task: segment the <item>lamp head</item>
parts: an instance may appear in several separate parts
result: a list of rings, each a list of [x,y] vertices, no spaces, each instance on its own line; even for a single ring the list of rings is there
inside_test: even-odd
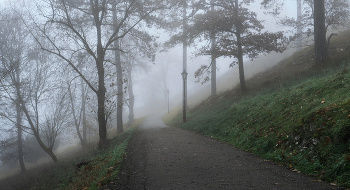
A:
[[[184,70],[181,74],[183,78],[183,80],[186,80],[187,78],[188,73]]]

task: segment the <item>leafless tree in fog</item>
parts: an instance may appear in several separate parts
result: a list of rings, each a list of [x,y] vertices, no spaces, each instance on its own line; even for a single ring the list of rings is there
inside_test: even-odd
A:
[[[87,145],[87,139],[86,108],[86,91],[85,84],[82,78],[80,78],[80,90],[75,79],[78,77],[74,77],[72,80],[68,78],[67,84],[68,88],[68,95],[70,102],[71,106],[71,112],[73,119],[76,131],[76,133],[79,139],[83,149],[86,149]],[[87,61],[84,56],[85,55],[81,54],[78,57],[78,62],[77,69],[78,67],[83,74],[82,68],[83,70],[83,61]],[[77,104],[79,101],[75,100],[78,99],[80,100],[80,110],[77,110],[76,107],[79,107]],[[78,95],[76,91],[80,91],[81,92],[80,96]],[[81,124],[82,125],[82,129],[80,129]],[[69,75],[68,73],[65,75]],[[77,96],[81,97],[77,98]]]
[[[81,0],[77,1],[65,0],[59,1],[43,1],[41,5],[42,9],[39,10],[42,17],[46,19],[45,23],[36,22],[32,31],[43,49],[58,56],[67,62],[84,80],[92,91],[96,94],[98,101],[98,115],[99,127],[100,147],[107,141],[107,118],[105,112],[106,91],[105,80],[105,67],[108,63],[106,60],[106,54],[108,50],[121,51],[114,43],[123,38],[132,30],[136,28],[140,22],[150,17],[150,14],[154,12],[163,1],[150,1],[142,2],[135,0],[109,1],[103,0],[93,0],[89,1]],[[96,86],[92,81],[87,80],[87,75],[80,72],[73,58],[76,56],[77,52],[86,52],[94,59],[98,76],[98,81]],[[113,20],[113,10],[115,10],[117,20]],[[118,131],[122,133],[122,126],[117,125]],[[44,43],[40,38],[45,38],[48,43]],[[52,12],[47,12],[48,8]]]
[[[19,146],[22,146],[22,130],[23,130],[30,134],[34,135],[40,146],[46,153],[50,155],[53,161],[57,163],[57,159],[52,150],[55,140],[62,129],[60,125],[50,126],[49,128],[42,126],[41,110],[47,107],[46,102],[48,93],[54,84],[51,80],[49,85],[50,72],[46,55],[35,48],[34,41],[31,41],[26,32],[23,28],[25,28],[22,21],[19,17],[12,17],[13,19],[6,21],[7,25],[2,25],[3,27],[1,49],[2,63],[1,68],[8,71],[8,75],[1,80],[2,97],[10,103],[16,106],[17,116],[16,125],[18,130]],[[2,112],[2,116],[10,119],[11,112],[5,112]],[[23,112],[26,119],[26,121],[22,123],[21,113]],[[24,147],[19,147],[20,154],[20,160],[23,155],[20,150]],[[52,120],[47,120],[47,122],[55,122]],[[49,111],[46,116],[51,116]]]
[[[5,119],[9,120],[14,126],[17,132],[17,140],[13,142],[17,145],[17,151],[16,158],[11,158],[19,161],[20,167],[22,172],[26,171],[23,158],[23,146],[22,123],[22,111],[20,106],[20,102],[21,94],[23,90],[21,84],[21,74],[25,60],[24,61],[25,47],[25,41],[27,34],[19,17],[14,14],[9,13],[5,13],[2,17],[2,21],[0,27],[0,48],[1,70],[4,71],[3,76],[0,83],[2,88],[1,90],[3,103],[2,108],[0,115]],[[10,111],[15,108],[16,116],[12,115],[14,113]],[[9,148],[4,145],[10,143],[3,143],[3,148]],[[10,141],[13,139],[7,139]]]

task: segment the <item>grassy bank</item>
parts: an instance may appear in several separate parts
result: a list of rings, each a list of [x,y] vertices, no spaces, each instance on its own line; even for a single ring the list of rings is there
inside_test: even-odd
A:
[[[79,156],[63,162],[58,163],[42,172],[37,178],[34,187],[31,189],[40,189],[44,190],[49,189],[60,189],[64,190],[71,189],[97,189],[103,185],[117,178],[123,157],[125,153],[129,141],[136,127],[140,125],[144,118],[136,120],[125,132],[120,135],[116,135],[114,138],[110,139],[108,148],[101,150],[93,149]]]
[[[291,78],[259,92],[250,92],[238,95],[234,90],[208,99],[198,106],[187,111],[187,123],[182,124],[182,115],[170,114],[162,119],[169,125],[182,127],[229,143],[239,148],[256,154],[267,159],[280,163],[295,171],[300,171],[342,186],[350,187],[350,67],[347,60],[336,67],[318,70],[318,74],[314,74],[307,77],[298,77]]]

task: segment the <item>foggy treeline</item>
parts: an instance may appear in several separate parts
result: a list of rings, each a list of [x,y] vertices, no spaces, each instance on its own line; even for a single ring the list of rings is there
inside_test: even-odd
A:
[[[182,83],[180,73],[187,68],[181,68],[183,59],[180,44],[184,51],[190,50],[191,64],[188,69],[190,88],[197,82],[198,87],[207,82],[211,84],[211,96],[218,94],[216,81],[219,64],[226,64],[223,71],[231,70],[238,79],[242,91],[246,91],[244,62],[255,60],[263,54],[274,52],[281,53],[288,49],[310,45],[309,40],[315,41],[315,60],[318,65],[326,59],[330,40],[328,31],[339,29],[347,25],[349,8],[348,1],[338,0],[313,1],[309,0],[297,1],[289,0],[281,1],[265,0],[261,1],[243,0],[89,0],[32,0],[15,1],[3,1],[0,13],[0,139],[0,155],[1,165],[20,167],[23,173],[26,169],[26,164],[33,163],[48,155],[54,163],[59,161],[57,154],[59,148],[69,144],[80,144],[81,149],[85,150],[98,135],[98,148],[106,146],[108,133],[115,127],[118,134],[138,116],[138,110],[145,110],[149,114],[166,107],[169,96],[169,88],[172,98],[181,93]],[[285,4],[298,4],[292,14],[284,14],[283,8]],[[260,18],[262,11],[275,21],[271,23],[263,22]],[[263,66],[251,62],[251,69]],[[232,89],[232,85],[223,89]]]

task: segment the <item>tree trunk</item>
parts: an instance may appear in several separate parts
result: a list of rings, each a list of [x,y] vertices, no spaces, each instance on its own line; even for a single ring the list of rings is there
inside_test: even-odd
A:
[[[317,65],[325,62],[328,56],[327,54],[326,43],[326,37],[325,18],[325,11],[324,0],[315,0],[314,3],[314,31],[315,51],[315,60]]]
[[[15,78],[15,86],[17,95],[16,104],[16,119],[17,135],[18,153],[18,158],[21,170],[22,173],[26,171],[26,170],[23,157],[23,150],[22,131],[22,127],[21,122],[22,120],[21,115],[20,100],[21,96],[20,91],[20,71],[19,66],[17,63],[15,66],[16,73],[14,74],[17,75],[13,78]]]
[[[211,31],[211,52],[212,50],[211,57],[211,95],[214,96],[217,94],[216,89],[216,59],[215,54],[212,53],[214,52],[216,45],[216,41],[215,30]],[[211,3],[212,3],[211,8],[212,11],[214,11],[214,1],[212,0]]]
[[[57,163],[58,161],[57,157],[55,156],[52,150],[53,144],[52,147],[46,147],[44,143],[42,141],[40,137],[39,132],[40,131],[36,130],[35,126],[27,109],[24,103],[22,98],[20,96],[19,101],[21,108],[25,115],[32,130],[36,139],[40,146],[46,153],[50,155],[51,159],[55,162],[53,163]]]
[[[237,36],[238,57],[237,57],[238,59],[239,71],[240,87],[243,92],[246,91],[245,79],[244,74],[243,59],[243,55],[241,39],[241,33],[240,28],[241,24],[239,20],[238,22],[240,23],[236,23],[236,38]],[[235,0],[236,12],[238,17],[238,11],[239,7],[238,0]]]
[[[302,38],[301,34],[302,32],[301,17],[302,16],[301,9],[301,0],[297,0],[297,35],[299,35],[297,39],[297,51],[300,51],[302,48]]]
[[[18,157],[21,170],[22,173],[26,171],[26,170],[23,158],[23,146],[22,135],[21,118],[21,110],[19,105],[16,105],[17,119],[17,127],[18,147]]]
[[[74,122],[74,126],[75,124],[77,134],[81,143],[83,149],[85,149],[85,143],[83,138],[81,134],[79,126],[80,126],[80,122],[78,122],[75,111],[74,101],[73,100],[73,96],[72,94],[70,85],[68,83],[68,89],[70,101],[71,101],[72,111]]]
[[[82,117],[83,133],[83,139],[85,146],[87,143],[87,134],[86,117],[86,102],[85,93],[84,82],[82,78],[81,79],[81,86],[82,94],[81,98],[82,104]],[[84,150],[84,145],[83,148]]]
[[[131,68],[129,68],[127,74],[128,72],[128,85],[129,101],[129,117],[128,115],[129,120],[129,124],[131,124],[133,122],[134,118],[134,96],[133,92],[132,75]]]
[[[103,147],[107,141],[107,130],[106,125],[105,106],[105,95],[106,91],[104,81],[104,71],[103,62],[102,45],[98,45],[98,59],[97,64],[98,76],[98,80],[99,88],[97,92],[98,104],[98,112],[99,132],[99,136],[100,140],[99,145],[100,148],[104,148]]]
[[[123,119],[122,115],[123,109],[123,81],[122,70],[120,52],[119,39],[118,39],[114,41],[114,47],[116,48],[115,52],[115,56],[117,75],[117,133],[119,134],[123,132]],[[115,32],[117,29],[117,23],[116,8],[116,4],[114,4],[113,12],[113,16],[114,30]]]
[[[98,12],[96,13],[95,14],[95,21],[97,32],[97,54],[96,63],[98,74],[98,88],[97,92],[98,104],[98,112],[99,132],[99,136],[100,140],[99,143],[99,147],[100,149],[104,147],[104,146],[107,142],[107,130],[105,110],[105,95],[106,91],[104,79],[105,75],[104,66],[104,58],[105,54],[103,50],[102,43],[101,26],[101,22],[99,19],[99,15],[98,17],[99,12]]]
[[[188,47],[187,40],[187,20],[186,16],[187,6],[187,0],[184,0],[183,9],[183,71],[186,72],[187,72],[187,45]],[[187,97],[187,80],[186,80],[184,81],[183,82],[183,87],[184,93],[183,91],[184,97],[184,106],[186,110],[188,108]]]

